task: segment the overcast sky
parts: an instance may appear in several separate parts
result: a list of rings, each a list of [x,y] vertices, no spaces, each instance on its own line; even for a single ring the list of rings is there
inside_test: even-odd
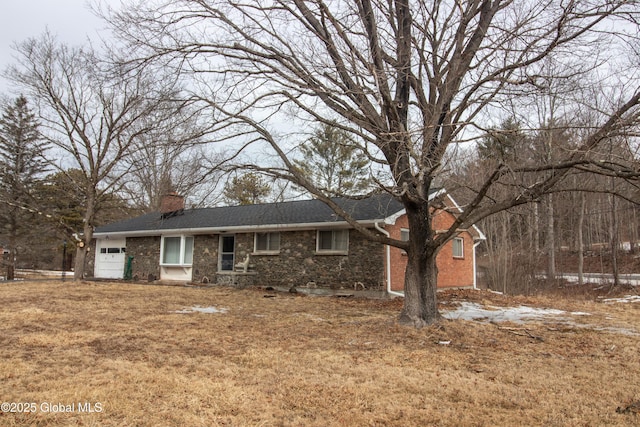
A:
[[[104,22],[91,13],[88,0],[0,0],[0,70],[4,71],[8,65],[15,62],[15,53],[12,48],[13,43],[33,37],[38,37],[47,29],[60,40],[70,45],[79,44],[84,44],[88,38],[98,40],[98,32],[106,26]],[[0,76],[0,94],[12,96],[8,82]],[[120,0],[108,0],[118,5]]]

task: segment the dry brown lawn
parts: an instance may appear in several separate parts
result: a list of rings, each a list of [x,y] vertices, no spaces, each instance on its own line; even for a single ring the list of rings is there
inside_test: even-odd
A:
[[[35,408],[35,413],[0,412],[1,426],[213,426],[220,425],[243,426],[507,426],[526,425],[567,426],[640,425],[640,415],[632,410],[617,413],[640,399],[640,303],[606,304],[587,298],[507,298],[476,290],[442,293],[443,309],[470,300],[494,306],[528,305],[591,313],[587,316],[575,316],[575,325],[548,320],[516,324],[455,320],[419,330],[398,326],[395,319],[403,302],[278,294],[259,289],[197,288],[126,284],[37,282],[0,283],[0,402],[14,402],[12,410]],[[182,312],[194,306],[220,308],[218,313]]]

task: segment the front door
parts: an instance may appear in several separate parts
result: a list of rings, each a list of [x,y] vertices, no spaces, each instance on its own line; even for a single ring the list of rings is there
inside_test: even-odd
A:
[[[221,235],[220,252],[220,271],[234,271],[235,235]]]

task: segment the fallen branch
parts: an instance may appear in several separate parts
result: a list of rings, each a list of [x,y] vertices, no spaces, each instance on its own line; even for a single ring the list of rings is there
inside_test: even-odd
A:
[[[534,335],[527,329],[526,328],[504,327],[500,327],[499,325],[498,329],[501,330],[511,333],[515,335],[528,337],[542,342],[545,340],[542,337]],[[523,333],[519,332],[521,331],[525,332]]]
[[[629,414],[631,413],[636,414],[640,414],[640,400],[638,401],[632,402],[627,405],[623,408],[624,407],[618,407],[616,410],[617,413],[625,414]]]

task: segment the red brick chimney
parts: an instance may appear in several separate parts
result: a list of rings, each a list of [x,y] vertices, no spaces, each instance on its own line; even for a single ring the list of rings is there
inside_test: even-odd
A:
[[[162,197],[160,207],[160,213],[164,214],[181,210],[183,210],[185,206],[184,201],[184,197],[174,192],[163,195]]]

